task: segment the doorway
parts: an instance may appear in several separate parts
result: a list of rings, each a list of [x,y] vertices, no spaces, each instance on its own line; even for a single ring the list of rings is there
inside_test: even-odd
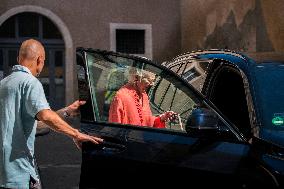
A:
[[[60,32],[51,20],[44,16],[36,13],[24,12],[15,15],[6,20],[0,27],[0,79],[10,74],[12,68],[17,62],[18,51],[21,43],[25,40],[31,38],[38,40],[44,45],[46,53],[46,59],[44,68],[39,78],[39,79],[43,85],[47,99],[52,109],[57,109],[64,106],[65,102],[65,62],[64,56],[65,58],[64,49],[65,51],[64,41]]]

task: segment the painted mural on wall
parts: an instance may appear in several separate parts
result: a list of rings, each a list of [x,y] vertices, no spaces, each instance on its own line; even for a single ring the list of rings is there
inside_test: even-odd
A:
[[[284,51],[284,15],[283,11],[284,5],[284,1],[264,0],[228,0],[224,1],[218,0],[183,0],[181,9],[182,11],[182,30],[183,34],[182,51],[188,51],[202,49],[228,49],[254,52],[275,51]]]
[[[256,1],[254,9],[248,10],[239,24],[237,24],[235,13],[232,9],[227,17],[225,22],[221,25],[216,25],[214,31],[205,37],[204,47],[208,49],[212,48],[229,49],[245,51],[274,51],[271,42],[267,33],[267,27],[264,20],[262,11],[260,1]]]

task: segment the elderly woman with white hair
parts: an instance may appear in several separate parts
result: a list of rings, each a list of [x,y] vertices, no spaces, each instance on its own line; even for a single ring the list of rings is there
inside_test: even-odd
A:
[[[153,116],[150,108],[149,99],[146,91],[149,87],[153,85],[155,80],[155,76],[153,73],[143,70],[135,68],[131,68],[129,71],[129,79],[128,83],[121,87],[116,93],[114,97],[110,106],[109,113],[109,122],[111,122],[141,126],[146,126],[158,128],[165,128],[165,123],[168,119],[172,119],[175,114],[173,111],[168,111],[158,116]]]

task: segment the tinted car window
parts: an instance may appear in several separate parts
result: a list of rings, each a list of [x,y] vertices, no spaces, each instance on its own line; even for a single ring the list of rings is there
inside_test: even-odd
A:
[[[86,57],[90,83],[92,101],[93,105],[93,110],[95,113],[95,121],[100,122],[109,122],[109,112],[110,106],[117,91],[123,86],[129,82],[130,72],[133,68],[148,72],[156,76],[152,86],[148,91],[148,96],[149,98],[151,111],[153,116],[158,116],[166,111],[173,111],[178,114],[178,115],[174,121],[170,121],[166,123],[166,128],[181,132],[185,132],[185,125],[193,110],[201,106],[211,109],[205,105],[198,95],[183,82],[176,77],[171,75],[166,71],[154,65],[147,64],[143,59],[131,59],[127,57],[105,54],[87,53]]]
[[[156,84],[150,91],[150,95],[151,99],[150,100],[154,115],[158,115],[162,113],[167,110],[171,110],[175,112],[179,113],[181,119],[183,124],[184,125],[191,112],[200,102],[197,98],[195,98],[193,94],[190,94],[185,91],[183,91],[183,87],[181,85],[179,86],[174,84],[170,82],[171,80],[160,77],[159,77]],[[181,129],[177,119],[176,122],[169,122],[167,128],[169,128],[177,130],[181,130]]]

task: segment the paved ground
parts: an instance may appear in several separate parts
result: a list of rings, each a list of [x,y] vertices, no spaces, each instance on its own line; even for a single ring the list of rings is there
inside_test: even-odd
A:
[[[44,189],[74,189],[78,188],[79,182],[80,173],[81,157],[81,151],[78,150],[70,138],[60,134],[51,131],[48,135],[42,136],[36,138],[35,151],[37,162],[40,168],[40,172],[43,188]]]

